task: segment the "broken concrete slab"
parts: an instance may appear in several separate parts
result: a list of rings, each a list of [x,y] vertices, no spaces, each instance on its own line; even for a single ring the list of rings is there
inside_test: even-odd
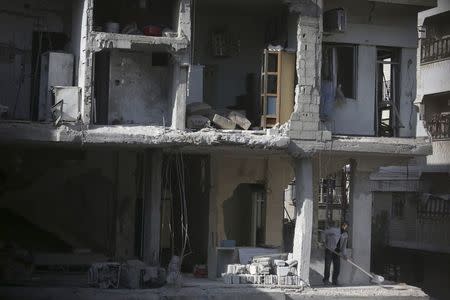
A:
[[[211,126],[210,125],[210,121],[207,117],[200,115],[192,115],[187,118],[187,122],[186,127],[192,129],[200,129]]]
[[[245,130],[248,130],[251,126],[251,122],[243,115],[235,111],[231,111],[228,115],[228,119],[229,119],[234,122],[240,127]]]
[[[235,129],[236,127],[236,123],[229,119],[220,115],[216,114],[215,114],[212,121],[216,125],[220,128],[223,129]]]

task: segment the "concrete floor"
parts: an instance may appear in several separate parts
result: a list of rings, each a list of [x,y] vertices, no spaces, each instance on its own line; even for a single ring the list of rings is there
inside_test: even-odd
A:
[[[267,299],[293,300],[310,299],[429,299],[429,297],[418,288],[405,285],[401,285],[330,287],[321,287],[301,289],[289,289],[273,288],[244,285],[226,285],[220,281],[213,281],[205,279],[195,279],[191,277],[186,277],[182,288],[177,289],[167,287],[149,290],[105,290],[89,288],[69,287],[0,287],[0,299],[9,300],[23,299],[50,300],[62,299],[69,300],[129,300],[186,299],[212,299],[216,300],[241,299],[256,299],[260,300]]]

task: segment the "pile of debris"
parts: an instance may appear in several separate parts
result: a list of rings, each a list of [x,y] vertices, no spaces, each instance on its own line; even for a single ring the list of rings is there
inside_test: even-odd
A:
[[[227,265],[227,272],[221,275],[226,284],[253,284],[271,286],[290,286],[303,287],[307,284],[297,275],[297,268],[298,262],[292,258],[292,254],[279,254],[281,255],[261,256],[255,257],[246,265],[237,264]]]
[[[219,129],[223,129],[232,130],[239,128],[244,130],[248,130],[252,125],[250,121],[246,118],[244,111],[226,110],[218,110],[214,109],[209,105],[205,103],[197,102],[195,103],[187,104],[187,128],[194,129],[200,129],[214,126]]]
[[[166,271],[164,268],[150,267],[143,262],[138,260],[130,260],[122,264],[118,263],[97,263],[92,265],[88,274],[88,282],[89,286],[103,289],[120,288],[136,289],[145,288],[159,288],[166,284]]]

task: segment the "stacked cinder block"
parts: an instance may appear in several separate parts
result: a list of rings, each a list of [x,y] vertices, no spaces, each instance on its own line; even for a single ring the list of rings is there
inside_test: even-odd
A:
[[[286,261],[281,259],[275,259],[272,257],[260,257],[252,259],[251,264],[244,265],[238,264],[227,265],[227,273],[221,274],[225,284],[251,284],[271,286],[290,286],[303,287],[305,284],[297,274],[297,261],[291,259]]]
[[[310,140],[331,140],[331,132],[327,131],[322,131],[320,127],[320,90],[321,50],[322,45],[321,34],[321,14],[312,12],[307,14],[301,13],[298,23],[297,38],[298,42],[297,53],[297,65],[298,83],[296,89],[296,107],[291,119],[290,137],[293,139]],[[305,4],[300,2],[291,5],[291,9],[301,12],[310,10],[309,4]]]

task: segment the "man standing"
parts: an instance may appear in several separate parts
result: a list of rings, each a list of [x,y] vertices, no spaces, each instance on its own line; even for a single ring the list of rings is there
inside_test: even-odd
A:
[[[330,269],[332,261],[333,263],[333,267],[332,282],[333,286],[338,284],[338,278],[340,271],[340,256],[347,260],[347,249],[348,235],[347,231],[349,224],[345,221],[341,223],[340,228],[336,227],[331,227],[324,231],[325,245],[325,265],[323,282],[325,285],[329,285]]]

